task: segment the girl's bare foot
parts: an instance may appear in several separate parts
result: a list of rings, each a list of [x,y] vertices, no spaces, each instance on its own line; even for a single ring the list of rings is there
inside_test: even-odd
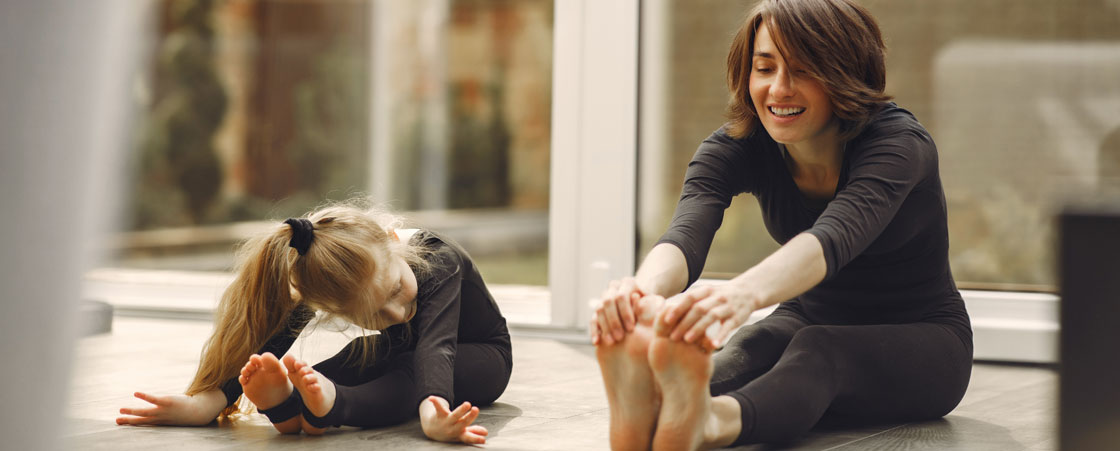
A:
[[[610,406],[610,435],[611,449],[616,451],[625,449],[646,450],[650,448],[658,416],[660,397],[648,360],[649,344],[653,337],[651,308],[645,318],[640,318],[633,331],[627,334],[622,342],[609,345],[600,344],[596,351]]]
[[[288,372],[288,377],[295,389],[299,391],[305,405],[312,415],[319,417],[325,416],[333,408],[336,395],[335,386],[331,381],[316,371],[309,365],[291,355],[286,355],[283,359],[283,363]],[[314,435],[322,434],[325,430],[311,426],[305,420],[302,424],[304,432]]]
[[[655,379],[661,390],[662,402],[652,446],[653,450],[697,450],[703,445],[705,428],[710,417],[711,405],[709,385],[712,369],[709,351],[696,344],[690,344],[683,341],[673,341],[668,337],[669,329],[661,326],[649,344],[649,363]],[[659,314],[658,321],[662,320]]]
[[[290,397],[293,390],[293,386],[288,379],[288,372],[276,357],[271,353],[266,353],[262,355],[253,354],[242,369],[238,379],[243,389],[245,396],[260,410],[270,409],[279,405]],[[282,433],[294,433],[300,431],[300,423],[298,418],[294,418],[273,425]]]

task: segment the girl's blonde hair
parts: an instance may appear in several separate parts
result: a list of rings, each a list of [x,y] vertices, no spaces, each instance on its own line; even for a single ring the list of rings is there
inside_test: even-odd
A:
[[[372,281],[386,277],[382,268],[394,257],[403,257],[420,277],[428,268],[424,247],[399,242],[391,231],[403,225],[403,219],[375,207],[364,207],[352,201],[327,206],[306,215],[314,229],[312,242],[303,256],[289,245],[294,231],[289,225],[280,223],[267,232],[248,240],[239,250],[239,263],[235,280],[225,291],[215,314],[215,329],[203,348],[201,362],[187,393],[191,395],[220,388],[225,381],[237,376],[251,354],[256,353],[272,335],[284,332],[290,315],[301,304],[331,316],[341,317],[363,328],[379,330],[390,325],[377,311],[388,295],[383,284]],[[359,361],[366,364],[373,359],[375,336],[365,338]],[[236,404],[222,411],[223,416],[239,411]]]

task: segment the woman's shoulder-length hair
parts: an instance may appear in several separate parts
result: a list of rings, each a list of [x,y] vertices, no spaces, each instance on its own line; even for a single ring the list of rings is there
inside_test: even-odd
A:
[[[760,25],[766,24],[779,51],[787,61],[795,61],[823,85],[830,98],[833,111],[840,121],[840,139],[845,142],[858,135],[872,118],[892,97],[885,94],[885,47],[878,24],[866,9],[849,0],[762,0],[748,14],[733,40],[728,56],[727,79],[730,95],[725,128],[728,134],[736,138],[748,135],[760,123],[750,95],[749,82],[755,38]]]

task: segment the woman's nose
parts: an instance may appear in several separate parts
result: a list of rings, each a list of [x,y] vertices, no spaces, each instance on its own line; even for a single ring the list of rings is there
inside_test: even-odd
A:
[[[784,98],[793,96],[793,81],[788,71],[782,69],[775,77],[770,86],[770,96],[777,98]]]

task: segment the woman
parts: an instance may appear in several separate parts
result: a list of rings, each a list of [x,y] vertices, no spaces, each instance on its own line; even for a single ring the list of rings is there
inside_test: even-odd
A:
[[[224,293],[216,315],[215,331],[205,346],[198,371],[185,395],[157,396],[137,392],[135,396],[154,405],[146,408],[122,408],[117,424],[155,424],[200,425],[237,410],[236,402],[242,393],[283,433],[321,434],[327,426],[381,427],[419,417],[423,432],[433,440],[483,444],[488,430],[472,423],[479,413],[477,406],[494,402],[505,389],[512,371],[511,343],[505,321],[467,253],[455,243],[429,231],[395,230],[401,221],[388,213],[337,205],[312,213],[305,219],[291,219],[245,244],[237,278]],[[318,311],[382,333],[354,339],[342,352],[312,367],[290,355],[279,359]]]
[[[910,113],[889,101],[885,88],[884,46],[878,25],[865,9],[848,0],[764,0],[751,11],[732,43],[728,59],[729,122],[703,142],[689,165],[681,197],[670,227],[633,276],[610,284],[590,325],[611,406],[611,442],[614,449],[688,449],[791,440],[806,433],[826,412],[855,420],[896,421],[938,418],[950,412],[962,398],[971,373],[972,337],[968,315],[950,272],[945,199],[938,172],[936,148],[929,134]],[[678,302],[661,307],[663,298],[685,289],[699,278],[711,241],[733,196],[749,192],[758,198],[767,230],[783,247],[724,285],[688,288]],[[737,330],[753,311],[780,303],[776,310],[760,322]],[[733,332],[722,349],[709,358],[709,352]]]

